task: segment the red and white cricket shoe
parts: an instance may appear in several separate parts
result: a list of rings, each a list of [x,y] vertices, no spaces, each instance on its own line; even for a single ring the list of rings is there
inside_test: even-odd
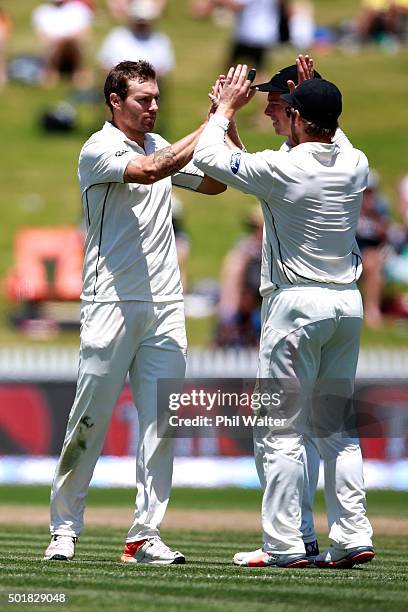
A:
[[[178,551],[173,551],[162,541],[160,537],[156,536],[148,539],[126,543],[120,560],[124,563],[131,563],[154,564],[160,565],[177,564],[185,564],[185,557]]]
[[[315,566],[320,568],[343,569],[347,569],[351,568],[355,565],[369,562],[374,558],[375,554],[373,548],[369,546],[362,546],[346,549],[333,545],[331,545],[326,551],[316,557],[314,561]]]

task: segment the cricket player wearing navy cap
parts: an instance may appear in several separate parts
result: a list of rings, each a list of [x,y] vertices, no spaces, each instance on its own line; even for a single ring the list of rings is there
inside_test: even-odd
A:
[[[310,405],[306,390],[317,381],[325,381],[330,385],[345,381],[347,393],[352,393],[358,356],[363,313],[361,297],[355,283],[361,273],[361,260],[355,239],[355,230],[368,173],[368,163],[365,154],[351,147],[344,151],[332,141],[342,109],[341,93],[335,85],[322,79],[307,80],[284,97],[291,122],[292,150],[283,152],[269,150],[252,154],[228,148],[224,142],[225,134],[236,112],[250,101],[255,93],[246,77],[247,66],[230,69],[220,96],[219,106],[200,137],[194,153],[194,163],[211,177],[260,199],[265,221],[261,290],[263,296],[261,341],[258,374],[259,379],[288,379],[299,384],[298,404],[300,421],[308,421]],[[308,563],[300,529],[304,468],[304,453],[302,431],[292,430],[290,436],[284,436],[271,427],[254,427],[254,440],[257,469],[264,490],[262,506],[263,545],[261,549],[235,555],[234,564],[251,566],[305,567]],[[374,556],[371,525],[367,519],[361,453],[357,437],[329,431],[316,440],[325,465],[325,486],[331,547],[316,558],[315,563],[322,567],[342,567],[370,561]]]
[[[289,84],[293,87],[311,78],[323,78],[314,68],[313,59],[307,55],[300,54],[296,60],[296,63],[281,69],[268,82],[252,85],[256,91],[267,94],[267,104],[264,112],[271,120],[276,134],[287,137],[279,150],[289,152],[292,147],[291,138],[291,121],[285,111],[288,104],[281,99],[282,94],[290,93]],[[310,563],[320,553],[315,529],[313,513],[313,505],[319,477],[320,457],[317,445],[313,438],[304,435],[305,459],[304,488],[302,498],[302,513],[301,530],[307,557]],[[347,143],[351,146],[348,140],[338,127],[333,141],[343,144]]]
[[[286,114],[287,103],[282,99],[281,95],[290,93],[289,85],[293,88],[304,81],[313,78],[323,78],[314,68],[313,59],[309,56],[300,54],[295,63],[280,70],[267,82],[253,85],[256,91],[267,94],[267,104],[265,110],[265,115],[271,118],[275,134],[287,137],[279,150],[289,152],[293,145],[291,138],[291,119]],[[304,489],[302,499],[302,518],[301,529],[306,551],[306,555],[311,562],[319,553],[319,548],[316,536],[313,515],[313,504],[319,476],[320,456],[316,442],[306,434],[304,438],[305,454],[305,472]],[[339,126],[332,140],[342,149],[352,148],[352,145]]]

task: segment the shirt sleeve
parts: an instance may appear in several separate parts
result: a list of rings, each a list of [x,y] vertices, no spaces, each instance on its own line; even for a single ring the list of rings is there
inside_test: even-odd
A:
[[[79,161],[78,174],[82,193],[92,185],[104,183],[124,183],[124,173],[128,164],[135,156],[135,152],[127,148],[124,143],[112,144],[109,146],[105,143],[87,143],[81,151]]]
[[[200,185],[204,177],[204,172],[192,163],[194,162],[189,162],[185,167],[171,177],[172,184],[179,187],[191,190],[196,191]]]
[[[172,184],[178,187],[194,191],[196,191],[200,185],[204,177],[204,173],[191,162],[189,163],[172,176],[171,177]],[[155,150],[159,150],[172,145],[158,134],[154,134],[155,146]]]
[[[209,176],[229,186],[234,187],[246,193],[265,199],[273,187],[273,174],[275,166],[275,158],[279,153],[272,151],[266,151],[253,154],[246,153],[239,149],[230,149],[224,141],[229,122],[226,118],[216,114],[210,120],[200,137],[195,150],[193,160],[194,164]]]

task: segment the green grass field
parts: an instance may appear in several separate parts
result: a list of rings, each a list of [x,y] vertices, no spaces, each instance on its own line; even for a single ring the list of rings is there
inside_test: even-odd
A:
[[[67,596],[67,609],[88,612],[102,610],[190,611],[239,611],[272,609],[278,612],[297,610],[301,607],[322,611],[342,608],[363,611],[406,610],[408,601],[406,589],[408,542],[395,537],[382,537],[377,539],[377,556],[371,564],[350,570],[319,570],[314,568],[302,570],[236,568],[230,563],[233,553],[259,545],[258,533],[205,533],[185,531],[170,531],[163,534],[169,545],[181,549],[187,557],[188,564],[168,567],[124,566],[117,561],[121,551],[123,534],[117,530],[91,529],[79,544],[76,560],[66,563],[46,563],[40,560],[44,547],[44,532],[30,527],[24,530],[9,528],[6,533],[1,533],[0,589],[3,606],[9,593],[62,593]],[[49,604],[41,607],[48,610],[65,609],[63,604]],[[18,609],[33,609],[41,606],[19,604]]]
[[[67,610],[89,612],[118,609],[156,611],[262,611],[272,609],[278,612],[297,610],[302,606],[321,611],[344,608],[365,611],[382,611],[389,608],[401,612],[407,610],[408,542],[407,537],[379,536],[374,539],[377,555],[372,563],[350,570],[291,570],[235,568],[231,563],[232,555],[239,550],[251,549],[260,546],[260,534],[256,532],[210,532],[190,531],[187,524],[183,530],[163,530],[163,537],[169,545],[181,550],[187,557],[187,565],[166,568],[122,565],[118,561],[125,533],[122,529],[86,528],[78,546],[76,559],[68,563],[45,563],[41,559],[48,537],[46,528],[0,526],[0,608],[5,610],[8,593],[63,593],[67,598]],[[201,509],[203,513],[208,509],[259,510],[260,492],[233,488],[216,490],[174,489],[169,508]],[[368,491],[368,504],[371,516],[404,517],[408,516],[408,494],[404,492]],[[0,492],[1,503],[37,506],[48,503],[49,487],[21,487],[1,486]],[[133,502],[133,492],[129,490],[90,490],[88,506],[130,506]],[[64,604],[44,604],[41,609],[60,610]],[[18,603],[18,609],[38,609],[39,605]],[[316,501],[316,511],[324,510],[320,491]],[[327,538],[320,535],[321,546],[327,545]]]
[[[78,223],[81,214],[76,172],[78,152],[89,133],[99,128],[106,116],[102,104],[78,106],[79,119],[77,131],[69,135],[44,135],[39,127],[38,119],[44,109],[62,100],[72,101],[72,89],[65,82],[52,91],[13,83],[1,92],[2,108],[0,127],[5,145],[2,151],[2,169],[3,173],[1,219],[3,230],[0,235],[0,279],[12,265],[14,233],[23,225],[40,226]],[[344,109],[342,125],[354,144],[366,152],[371,164],[381,173],[383,190],[392,203],[397,214],[397,182],[407,170],[408,146],[405,134],[408,55],[405,49],[397,55],[389,55],[374,47],[369,47],[356,55],[337,49],[315,49],[313,53],[318,70],[327,78],[337,82],[344,94]],[[166,15],[158,26],[171,36],[175,47],[177,64],[168,86],[166,106],[163,111],[168,139],[175,140],[196,127],[204,118],[207,106],[207,92],[217,73],[225,69],[224,60],[231,35],[230,29],[215,28],[211,21],[193,21],[189,15],[189,0],[170,0]],[[256,200],[233,190],[215,198],[205,198],[186,192],[181,193],[185,209],[186,228],[191,238],[192,248],[187,270],[190,284],[205,277],[218,278],[223,256],[243,231],[242,219]],[[38,46],[30,24],[30,15],[39,0],[5,0],[1,5],[11,14],[15,29],[8,49],[11,56],[26,53],[38,53]],[[355,0],[315,0],[316,20],[319,24],[334,25],[355,15],[358,9]],[[272,130],[261,132],[253,128],[253,109],[245,109],[239,122],[243,138],[249,151],[280,146],[281,139],[273,135]],[[388,325],[381,332],[363,334],[363,345],[383,344],[400,345],[406,342],[406,326]],[[89,47],[89,57],[92,61],[103,37],[113,24],[109,21],[105,0],[97,0],[98,11],[93,35]],[[189,345],[209,344],[213,322],[206,319],[188,322]],[[9,305],[0,296],[0,341],[9,345],[28,342],[8,327],[7,320]],[[296,52],[283,47],[271,55],[267,71],[271,74],[281,67],[293,63]],[[57,342],[78,343],[77,333],[59,336]],[[103,76],[95,70],[95,87],[101,89]]]

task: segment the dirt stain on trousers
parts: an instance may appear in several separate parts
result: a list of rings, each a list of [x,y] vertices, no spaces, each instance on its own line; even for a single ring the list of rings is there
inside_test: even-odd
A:
[[[79,422],[77,432],[74,436],[62,450],[59,471],[60,475],[63,476],[73,469],[79,460],[81,455],[87,448],[86,431],[93,427],[93,423],[88,416],[83,416]]]

